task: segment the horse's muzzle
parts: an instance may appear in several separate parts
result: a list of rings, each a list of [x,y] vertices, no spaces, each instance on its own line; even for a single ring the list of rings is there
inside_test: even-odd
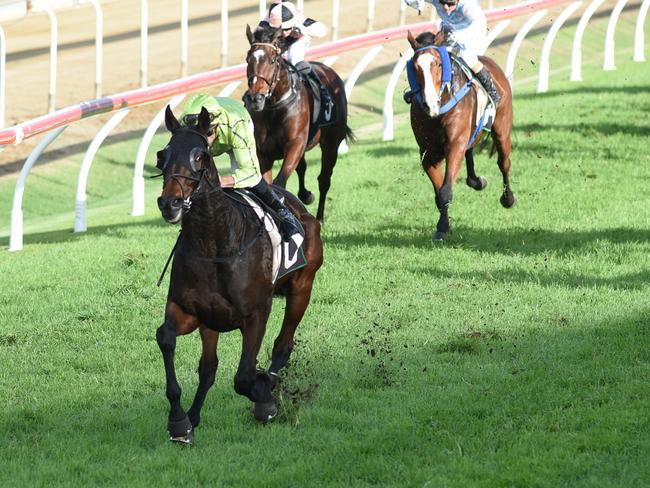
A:
[[[167,222],[171,224],[175,224],[179,223],[182,217],[183,211],[183,203],[184,203],[182,198],[173,198],[159,197],[157,201],[158,206],[161,212],[162,216]]]
[[[249,106],[252,111],[258,112],[263,110],[265,105],[266,97],[265,95],[257,92],[254,96],[248,96]]]

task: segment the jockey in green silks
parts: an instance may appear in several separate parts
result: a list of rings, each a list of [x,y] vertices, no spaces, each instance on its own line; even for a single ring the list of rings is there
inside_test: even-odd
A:
[[[207,136],[211,154],[215,157],[227,153],[230,158],[232,174],[220,176],[220,183],[223,188],[244,188],[249,190],[270,208],[277,213],[281,220],[280,229],[284,239],[288,240],[293,234],[298,233],[299,226],[293,213],[288,210],[273,190],[262,177],[256,152],[256,148],[252,121],[248,112],[241,102],[225,97],[217,97],[206,94],[196,94],[191,97],[185,105],[179,120],[181,125],[191,127],[196,125],[198,121],[198,116],[203,106],[211,115],[211,133]]]

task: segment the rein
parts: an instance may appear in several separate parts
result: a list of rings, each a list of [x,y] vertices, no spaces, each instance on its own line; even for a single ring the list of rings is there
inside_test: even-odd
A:
[[[256,77],[259,78],[267,84],[269,88],[267,93],[264,95],[266,101],[270,102],[269,109],[279,109],[291,103],[296,97],[298,93],[295,87],[295,82],[294,78],[291,74],[290,67],[281,56],[281,51],[275,44],[259,42],[251,44],[251,48],[259,46],[271,47],[276,52],[277,60],[273,63],[275,66],[271,82],[264,77],[254,72],[253,75],[248,78],[249,85],[251,84],[251,80]],[[271,99],[281,77],[281,69],[283,64],[285,68],[289,82],[289,95],[284,98],[280,97],[275,103]]]

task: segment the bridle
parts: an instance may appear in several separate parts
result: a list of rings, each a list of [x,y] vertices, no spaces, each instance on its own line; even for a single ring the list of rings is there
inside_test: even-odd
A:
[[[207,165],[198,169],[195,165],[196,156],[202,152],[207,153],[209,158],[209,143],[206,135],[191,127],[181,127],[172,132],[172,139],[180,132],[198,135],[204,143],[203,147],[197,146],[190,150],[188,161],[182,165],[190,168],[190,175],[178,173],[165,174],[164,170],[169,162],[169,157],[160,168],[162,173],[153,177],[163,177],[163,187],[171,180],[175,181],[179,186],[181,190],[181,197],[183,201],[183,212],[189,211],[191,207],[192,199],[212,192],[218,188],[215,182],[210,181],[207,177],[206,172],[208,168]],[[190,196],[186,197],[181,179],[197,182],[197,186]],[[210,189],[204,190],[204,181]]]
[[[413,61],[415,65],[416,56],[418,59],[421,53],[426,51],[430,52],[436,50],[439,56],[433,56],[433,58],[437,60],[436,62],[440,67],[443,72],[442,80],[440,89],[437,95],[437,104],[440,108],[442,98],[446,90],[451,93],[451,76],[449,79],[445,79],[444,74],[443,60],[441,50],[446,48],[440,46],[434,45],[425,45],[415,50],[413,56]]]
[[[282,64],[281,51],[278,47],[270,43],[259,42],[251,44],[251,51],[257,47],[269,47],[274,50],[275,56],[271,62],[274,66],[274,71],[270,82],[266,77],[260,75],[254,71],[252,75],[248,77],[248,87],[252,85],[255,78],[259,78],[267,84],[269,88],[265,95],[265,99],[270,99],[276,86],[280,78],[280,69]]]

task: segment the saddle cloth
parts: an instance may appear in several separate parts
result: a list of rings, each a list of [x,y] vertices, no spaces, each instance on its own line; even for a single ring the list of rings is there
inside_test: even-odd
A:
[[[286,275],[303,267],[307,264],[303,248],[305,233],[304,228],[300,224],[299,233],[292,235],[289,241],[283,241],[276,222],[271,213],[264,210],[261,203],[251,192],[241,189],[237,189],[232,192],[233,196],[238,196],[249,205],[251,206],[262,223],[264,224],[265,230],[268,234],[272,244],[273,250],[273,283]]]
[[[331,96],[332,102],[329,106],[323,106],[321,102],[321,96],[320,87],[318,84],[312,77],[301,74],[301,78],[307,89],[311,93],[313,102],[313,108],[308,135],[308,141],[311,142],[316,132],[319,128],[328,126],[334,123],[337,119],[336,107]],[[326,90],[327,90],[327,87],[322,87]]]
[[[476,98],[477,104],[475,125],[483,130],[490,132],[494,120],[495,112],[493,104],[481,82],[478,80],[473,72],[465,62],[461,58],[450,53],[450,57],[457,62],[466,75],[473,83],[476,89]]]

